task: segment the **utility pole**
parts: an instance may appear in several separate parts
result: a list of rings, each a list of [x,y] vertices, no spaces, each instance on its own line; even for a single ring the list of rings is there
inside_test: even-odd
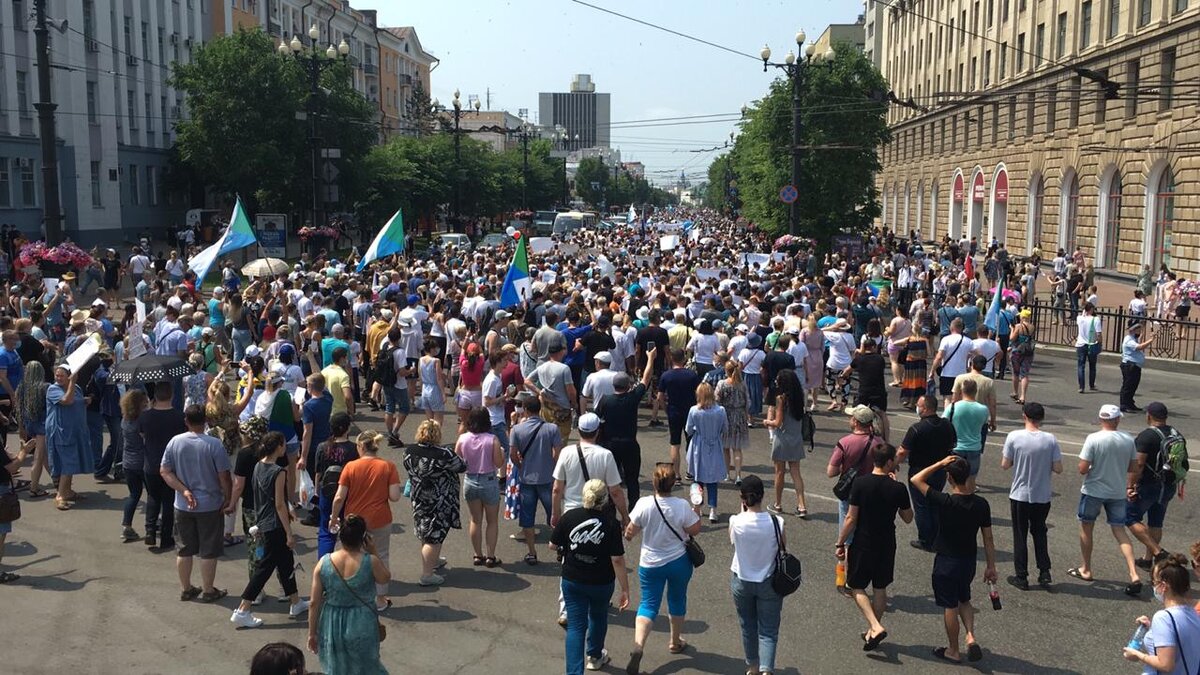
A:
[[[49,38],[46,20],[46,0],[34,0],[36,22],[34,30],[39,99],[35,106],[38,113],[42,159],[43,217],[46,240],[51,247],[62,242],[63,236],[61,219],[56,137],[55,111],[57,107],[52,100],[49,53]],[[23,21],[24,17],[17,16],[15,21]]]
[[[792,80],[792,110],[793,114],[791,183],[798,192],[801,188],[802,154],[801,146],[802,130],[801,97],[803,83],[804,69],[798,62],[794,68]],[[796,236],[800,235],[799,218],[800,199],[796,198],[789,206],[789,234]]]

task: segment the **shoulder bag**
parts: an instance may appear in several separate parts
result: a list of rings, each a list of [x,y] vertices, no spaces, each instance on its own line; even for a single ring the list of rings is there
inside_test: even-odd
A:
[[[770,578],[772,589],[781,596],[786,596],[795,592],[802,583],[802,568],[801,561],[796,557],[788,552],[783,542],[778,522],[773,514],[768,514],[772,523],[777,544],[776,563]]]
[[[350,586],[330,556],[330,563],[338,577],[346,587],[352,596],[371,611],[373,615],[378,615],[378,609],[372,604],[362,599]],[[387,635],[386,626],[377,620],[378,634],[379,643],[385,641]]]
[[[838,499],[846,502],[849,498],[851,486],[858,473],[857,465],[862,461],[861,455],[857,460],[850,462],[848,468],[841,473],[833,488],[833,492]],[[869,435],[867,444],[865,446],[864,452],[869,452],[874,444],[874,433]],[[843,462],[847,462],[849,459],[848,455],[845,455],[846,451],[839,441],[836,447],[841,448],[844,454]]]
[[[694,538],[690,536],[685,540],[672,526],[666,516],[658,500],[657,496],[653,496],[654,501],[659,512],[666,526],[676,538],[683,542],[687,556],[693,567],[698,568],[702,566],[706,559],[706,555],[702,548]]]
[[[961,347],[966,338],[960,334],[960,339],[958,343],[955,348],[951,351],[949,355],[937,369],[937,375],[940,377],[945,364],[950,361]]]
[[[0,523],[10,523],[20,519],[21,515],[20,501],[15,491],[15,486],[10,479],[10,485],[14,489],[4,495],[0,495]]]

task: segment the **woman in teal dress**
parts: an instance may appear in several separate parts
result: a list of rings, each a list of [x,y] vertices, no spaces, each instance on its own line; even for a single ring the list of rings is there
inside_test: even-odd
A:
[[[331,675],[367,675],[388,674],[380,660],[380,645],[378,631],[378,618],[374,603],[376,583],[387,584],[390,580],[390,572],[377,556],[374,543],[367,534],[365,520],[357,514],[349,514],[338,533],[342,548],[322,557],[314,569],[311,599],[308,621],[308,649],[319,656],[323,671]]]
[[[76,377],[66,365],[60,365],[54,370],[55,383],[49,386],[46,393],[46,444],[52,474],[58,477],[58,488],[56,503],[58,510],[68,510],[80,497],[72,488],[73,475],[94,473],[95,460],[87,435],[87,423],[84,394],[76,382]]]

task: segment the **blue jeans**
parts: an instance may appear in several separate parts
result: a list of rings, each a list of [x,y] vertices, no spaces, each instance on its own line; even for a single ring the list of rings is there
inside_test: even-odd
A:
[[[1085,385],[1084,374],[1086,362],[1088,368],[1088,386],[1094,389],[1095,385],[1097,364],[1097,360],[1100,350],[1099,344],[1079,346],[1076,347],[1077,361],[1077,377],[1079,390],[1083,390]]]
[[[937,511],[931,508],[926,497],[910,484],[909,489],[919,541],[928,548],[932,548],[938,532],[939,524]],[[928,476],[927,483],[930,490],[941,492],[945,486],[946,478],[946,470],[940,470]]]
[[[711,508],[715,509],[717,505],[718,493],[718,483],[701,483],[704,489],[704,492],[707,503]]]
[[[845,519],[848,515],[849,505],[848,501],[843,500],[839,500],[838,515],[838,531],[840,532],[843,526]],[[846,547],[849,547],[854,538],[854,533],[852,530],[845,540]]]
[[[731,577],[731,589],[740,624],[745,661],[748,666],[758,665],[760,671],[775,671],[775,655],[781,617],[782,599],[772,588],[769,579],[759,582],[748,582],[740,579],[734,573]]]
[[[252,335],[249,330],[242,328],[234,328],[231,334],[233,350],[233,358],[235,362],[240,362],[244,357],[246,348],[250,346],[252,342]]]
[[[318,558],[335,551],[337,536],[328,530],[328,524],[332,515],[332,498],[326,496],[322,493],[319,497],[318,538]]]
[[[103,437],[104,422],[101,413],[98,411],[86,410],[86,419],[89,442],[94,460],[95,469],[94,474],[97,478],[105,474],[100,471],[104,454]],[[112,458],[109,458],[109,466],[111,469]]]
[[[124,471],[125,479],[129,493],[124,502],[122,525],[126,527],[131,527],[136,510],[142,496],[145,483],[144,473],[141,467],[126,467]]]
[[[763,398],[762,381],[762,377],[761,373],[755,374],[749,373],[745,373],[744,378],[748,394],[748,399],[747,412],[751,415],[760,415],[762,411]]]
[[[120,417],[111,415],[101,415],[103,425],[108,429],[109,442],[96,466],[94,476],[98,478],[111,473],[122,447],[122,434],[120,426]]]
[[[637,615],[653,621],[659,612],[665,587],[667,593],[668,612],[671,617],[685,617],[687,608],[687,588],[693,573],[693,567],[686,553],[674,560],[658,567],[639,566],[638,571],[641,594]]]
[[[519,525],[523,528],[532,528],[536,525],[538,503],[540,503],[546,516],[546,520],[548,524],[552,508],[552,483],[538,484],[521,483],[519,488],[520,502]]]
[[[567,625],[565,643],[566,675],[584,675],[585,639],[586,634],[586,655],[595,658],[599,658],[603,650],[607,629],[607,610],[614,588],[615,582],[597,585],[582,584],[564,578],[560,581],[567,618]]]
[[[504,456],[507,460],[509,456],[509,438],[508,427],[506,423],[502,422],[501,423],[492,425],[491,431],[497,438],[500,442]]]

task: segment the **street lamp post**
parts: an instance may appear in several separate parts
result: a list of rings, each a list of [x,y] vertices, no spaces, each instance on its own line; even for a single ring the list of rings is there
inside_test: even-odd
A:
[[[783,71],[792,86],[792,116],[793,114],[791,184],[798,192],[801,188],[802,158],[801,138],[802,134],[802,125],[801,104],[804,92],[806,71],[811,64],[823,61],[832,62],[834,54],[832,47],[822,54],[815,54],[815,45],[810,44],[803,49],[804,55],[798,59],[793,51],[789,50],[782,64],[770,62],[771,49],[765,45],[760,52],[764,73],[771,66]],[[799,235],[799,199],[797,198],[789,206],[789,233],[794,236]],[[799,30],[795,36],[797,48],[803,47],[806,37],[804,30]]]
[[[317,120],[321,73],[346,59],[351,48],[344,38],[336,47],[331,43],[326,50],[321,50],[318,40],[320,36],[318,27],[314,22],[308,32],[310,40],[307,50],[298,35],[293,35],[289,43],[281,38],[277,50],[281,57],[295,59],[306,71],[309,77],[310,92],[306,105],[306,114],[309,124],[311,152],[311,188],[312,194],[311,217],[311,226],[318,227],[323,225],[320,168],[320,138],[318,134]]]
[[[567,150],[569,135],[568,131],[561,125],[556,124],[552,136],[553,143],[562,154],[564,179],[563,184],[563,197],[562,204],[565,208],[569,203],[569,181],[567,175]]]
[[[528,197],[527,193],[529,178],[529,142],[531,138],[535,137],[533,126],[527,122],[523,122],[519,128],[517,135],[521,142],[523,155],[522,206],[523,211],[528,209]]]
[[[453,134],[453,139],[455,159],[453,200],[451,206],[451,214],[452,228],[457,223],[460,205],[461,171],[461,119],[473,104],[464,107],[460,97],[460,92],[457,88],[453,94],[452,107],[448,110],[441,106],[435,98],[431,105],[434,112],[449,112],[452,116],[454,125]],[[478,115],[482,106],[477,98],[473,103],[474,113]]]

